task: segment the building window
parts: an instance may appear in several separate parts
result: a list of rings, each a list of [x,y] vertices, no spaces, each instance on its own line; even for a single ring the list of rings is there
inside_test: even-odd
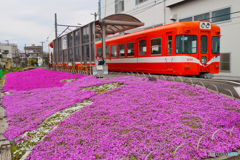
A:
[[[151,55],[161,55],[161,38],[156,38],[158,39],[152,39],[151,42]]]
[[[146,40],[140,40],[139,43],[139,55],[146,55],[147,48],[146,45]]]
[[[124,11],[124,0],[115,0],[115,13],[119,13],[123,11]]]
[[[134,44],[132,41],[131,43],[127,43],[127,56],[129,57],[130,56],[134,56]]]
[[[222,53],[220,57],[220,70],[223,71],[230,71],[230,53],[223,53],[225,54]]]
[[[148,1],[146,0],[136,0],[136,5],[137,5],[143,2]]]
[[[215,11],[212,12],[212,22],[214,23],[223,21],[230,20],[230,8],[231,7],[227,8]]]
[[[116,58],[117,56],[117,50],[116,45],[112,45],[114,46],[111,46],[111,58]]]
[[[194,21],[203,20],[205,20],[210,21],[209,16],[210,18],[210,13],[208,13],[210,12],[206,13],[194,16]]]
[[[8,54],[9,52],[9,50],[5,50],[4,49],[3,54]]]
[[[179,20],[179,22],[191,22],[192,21],[192,17],[187,17],[189,18],[184,18]]]

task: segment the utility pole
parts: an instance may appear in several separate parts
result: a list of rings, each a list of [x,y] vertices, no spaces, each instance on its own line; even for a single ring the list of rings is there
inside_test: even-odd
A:
[[[42,43],[42,64],[43,62],[43,43],[46,43],[43,41],[39,42]]]
[[[90,13],[92,14],[90,15],[94,15],[94,21],[98,20],[97,19],[97,17],[98,13],[95,12],[94,14]]]
[[[7,43],[8,41],[8,47],[9,45],[9,40],[5,40]]]
[[[164,1],[164,5],[163,3],[164,7],[164,15],[163,13],[164,17],[164,25],[166,25],[166,7],[165,0]]]
[[[57,39],[57,14],[55,12],[55,39]]]

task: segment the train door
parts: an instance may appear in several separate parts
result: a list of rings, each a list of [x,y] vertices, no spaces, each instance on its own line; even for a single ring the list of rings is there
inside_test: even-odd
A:
[[[167,71],[173,71],[173,63],[174,59],[172,55],[173,53],[173,37],[172,32],[168,33],[166,35],[166,54],[167,52],[166,56],[165,61],[166,59],[166,65]]]
[[[208,48],[210,47],[209,44],[210,32],[206,31],[202,31],[200,35],[200,50],[199,57],[200,63],[204,66],[205,66],[210,59],[209,60],[210,56],[209,58],[209,52]],[[204,69],[205,70],[201,72],[209,72],[208,71],[208,69],[204,67]],[[201,71],[201,69],[199,70]]]
[[[137,41],[137,70],[140,72],[147,72],[148,70],[148,60],[147,49],[148,51],[147,46],[148,46],[147,43],[147,37],[143,37],[145,38],[138,38]]]

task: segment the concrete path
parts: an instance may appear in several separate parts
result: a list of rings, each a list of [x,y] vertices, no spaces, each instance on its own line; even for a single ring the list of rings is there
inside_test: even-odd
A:
[[[5,110],[0,104],[0,160],[11,160],[11,145],[9,140],[5,138],[3,134],[7,127],[8,127],[7,118],[5,115]],[[3,90],[3,85],[4,84],[0,83],[0,92]],[[1,98],[0,101],[2,101],[2,98],[3,94],[1,93],[0,94]]]

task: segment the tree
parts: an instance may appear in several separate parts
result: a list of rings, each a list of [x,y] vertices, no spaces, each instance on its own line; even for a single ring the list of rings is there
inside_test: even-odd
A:
[[[43,57],[44,61],[44,64],[47,65],[49,64],[49,56],[45,56],[47,57]]]
[[[31,61],[30,59],[30,65],[35,66],[33,65],[38,64],[36,60],[32,59]]]

